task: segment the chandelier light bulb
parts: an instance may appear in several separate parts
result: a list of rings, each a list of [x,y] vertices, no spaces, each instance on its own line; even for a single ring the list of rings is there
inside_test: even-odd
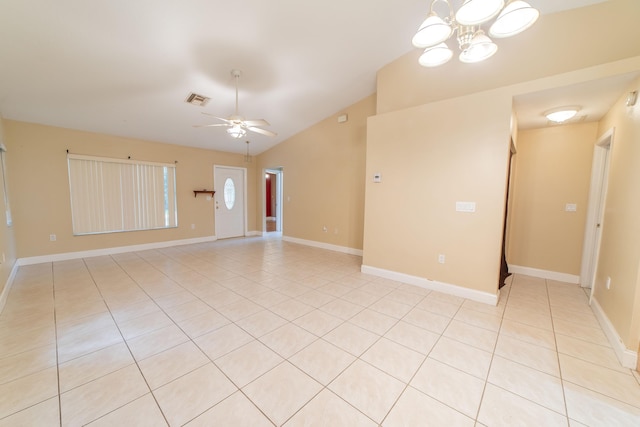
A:
[[[418,48],[423,48],[436,45],[443,42],[449,38],[453,32],[453,28],[448,24],[434,12],[431,12],[419,28],[412,40],[413,45]]]
[[[232,137],[238,139],[239,139],[246,135],[246,130],[242,128],[242,127],[238,125],[235,125],[227,129],[227,133]]]
[[[464,3],[456,13],[455,17],[457,22],[462,25],[477,25],[486,22],[498,15],[498,14],[504,6],[504,0],[465,0]]]
[[[448,47],[445,43],[441,43],[435,46],[426,48],[423,54],[420,56],[419,61],[420,65],[427,67],[433,67],[441,65],[449,61],[452,57],[453,53]]]
[[[469,63],[473,63],[482,61],[492,56],[496,53],[498,48],[496,44],[492,42],[490,38],[482,30],[478,30],[473,37],[469,46],[461,52],[459,58],[462,62]]]
[[[490,29],[491,36],[498,38],[503,38],[513,36],[524,31],[533,25],[539,17],[539,11],[532,7],[526,1],[517,0],[510,1],[500,14]]]
[[[549,120],[556,123],[563,123],[571,119],[576,116],[581,107],[577,106],[565,106],[563,107],[555,108],[551,110],[546,111],[544,114],[547,118]]]

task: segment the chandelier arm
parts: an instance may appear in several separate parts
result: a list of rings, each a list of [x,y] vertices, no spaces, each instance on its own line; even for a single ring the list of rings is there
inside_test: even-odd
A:
[[[439,2],[443,2],[447,4],[449,11],[449,15],[448,20],[449,20],[448,24],[453,24],[455,21],[454,16],[455,16],[453,8],[450,2],[450,0],[433,0],[430,7],[430,12],[434,14],[434,5]]]

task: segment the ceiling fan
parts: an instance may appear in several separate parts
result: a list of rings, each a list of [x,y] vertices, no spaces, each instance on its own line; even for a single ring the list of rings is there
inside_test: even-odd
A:
[[[211,124],[207,125],[196,125],[193,127],[227,127],[227,133],[232,137],[238,139],[244,137],[248,131],[253,132],[272,137],[276,136],[277,133],[258,127],[259,126],[271,126],[265,119],[259,119],[245,120],[238,112],[238,80],[242,73],[240,70],[234,69],[230,71],[235,80],[236,97],[235,100],[235,113],[227,118],[218,117],[208,113],[203,112],[202,114],[213,117],[224,122],[224,123]]]

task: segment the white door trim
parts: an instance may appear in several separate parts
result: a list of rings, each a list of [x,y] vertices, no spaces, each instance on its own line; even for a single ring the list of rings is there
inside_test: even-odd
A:
[[[606,200],[609,167],[611,158],[611,153],[615,128],[611,128],[602,135],[595,144],[594,149],[587,215],[585,230],[581,268],[580,279],[581,286],[591,288],[591,299],[595,288],[595,280],[600,248],[600,239],[602,232],[604,212],[604,207]]]
[[[214,190],[216,186],[215,178],[216,176],[216,170],[220,168],[240,170],[243,174],[243,213],[243,235],[246,236],[248,235],[248,231],[247,226],[248,222],[247,207],[247,169],[243,167],[230,166],[222,165],[213,165]],[[217,211],[215,208],[215,203],[216,199],[214,199],[214,213],[215,229],[216,237],[219,235],[218,230]],[[214,197],[222,197],[222,195],[215,194]]]
[[[262,225],[263,235],[266,234],[266,173],[268,173],[276,175],[276,229],[278,233],[282,234],[283,216],[283,209],[282,205],[283,197],[283,172],[282,168],[265,168],[262,172],[262,207]]]

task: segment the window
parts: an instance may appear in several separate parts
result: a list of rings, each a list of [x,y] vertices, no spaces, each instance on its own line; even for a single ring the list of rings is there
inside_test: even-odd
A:
[[[233,180],[230,178],[226,178],[224,186],[224,199],[225,205],[228,210],[232,209],[235,203],[235,186]]]
[[[68,154],[68,163],[73,229],[74,235],[92,234],[177,227],[177,209],[175,189],[175,164],[167,164],[95,157]]]
[[[12,219],[8,193],[7,189],[6,176],[6,172],[5,157],[6,149],[4,144],[0,144],[0,166],[2,170],[2,178],[4,199],[5,207],[5,211],[6,223],[8,227],[12,227]]]

